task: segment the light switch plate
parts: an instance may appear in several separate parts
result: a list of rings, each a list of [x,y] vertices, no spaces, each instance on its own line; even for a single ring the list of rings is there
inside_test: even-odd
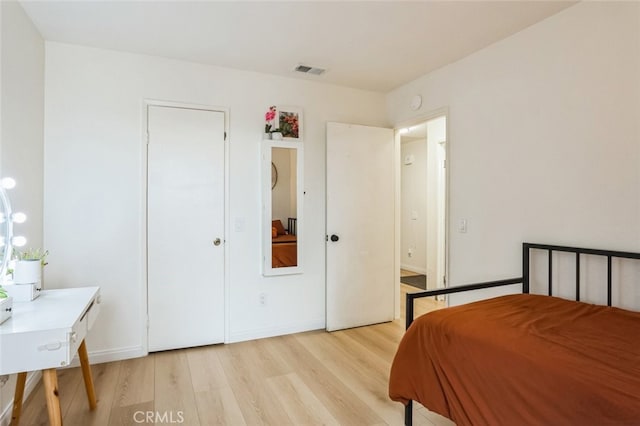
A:
[[[234,223],[234,228],[235,232],[244,232],[245,228],[245,219],[242,217],[236,217]]]

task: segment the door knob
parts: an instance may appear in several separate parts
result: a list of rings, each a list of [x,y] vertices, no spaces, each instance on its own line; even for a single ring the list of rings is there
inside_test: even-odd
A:
[[[339,238],[337,235],[333,234],[330,238],[332,242],[336,242],[340,239]]]
[[[213,243],[215,246],[219,246],[221,244],[221,240],[220,238],[216,238],[213,242]]]

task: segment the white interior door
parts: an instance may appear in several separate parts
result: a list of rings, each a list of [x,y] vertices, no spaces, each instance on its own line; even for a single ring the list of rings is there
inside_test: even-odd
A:
[[[388,129],[328,122],[327,127],[327,283],[327,329],[330,331],[394,320],[394,228],[395,183],[394,178],[394,130]]]
[[[225,119],[224,112],[160,106],[148,106],[148,131],[149,135],[148,156],[148,307],[149,323],[148,338],[149,352],[224,342],[224,147]]]

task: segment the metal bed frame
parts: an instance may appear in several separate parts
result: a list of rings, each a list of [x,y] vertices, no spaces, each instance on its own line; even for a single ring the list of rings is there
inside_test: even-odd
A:
[[[576,280],[575,285],[575,300],[580,302],[580,279],[581,255],[590,255],[607,257],[607,306],[612,306],[612,258],[633,259],[640,259],[640,253],[571,247],[565,246],[531,243],[523,242],[522,247],[522,277],[478,283],[406,294],[406,330],[411,325],[414,319],[414,300],[420,298],[505,286],[505,285],[522,284],[522,293],[527,295],[530,291],[530,255],[532,249],[548,251],[548,295],[552,297],[553,252],[560,252],[575,253]],[[405,425],[412,426],[413,401],[409,401],[405,408]]]
[[[297,235],[297,218],[288,218],[288,223],[287,230],[289,234],[293,235]]]

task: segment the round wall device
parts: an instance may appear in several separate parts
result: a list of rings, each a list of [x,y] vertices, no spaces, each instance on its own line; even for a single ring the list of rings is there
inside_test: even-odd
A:
[[[410,108],[413,110],[417,110],[421,107],[422,103],[422,97],[419,95],[415,95],[412,99],[410,104]]]

